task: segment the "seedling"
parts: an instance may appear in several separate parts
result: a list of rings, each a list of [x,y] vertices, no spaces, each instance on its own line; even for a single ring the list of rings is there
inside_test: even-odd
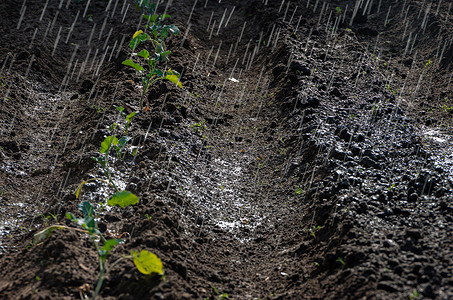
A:
[[[312,227],[308,229],[308,230],[315,240],[317,238],[316,234],[319,230],[323,228],[322,226],[312,226]],[[307,231],[307,229],[303,230],[306,231]],[[303,226],[302,223],[301,226]]]
[[[205,126],[206,121],[204,120],[202,121],[198,122],[200,123],[195,123],[190,126],[193,130],[196,133],[201,132],[206,129],[206,124]]]
[[[81,183],[78,187],[75,192],[76,198],[78,198],[83,187],[86,183],[93,181],[101,181],[114,188],[115,192],[114,197],[119,195],[120,193],[124,193],[126,191],[120,192],[115,184],[112,179],[110,169],[109,156],[109,152],[112,147],[115,151],[118,158],[124,158],[126,151],[125,151],[127,143],[132,139],[126,135],[128,134],[132,118],[136,115],[136,112],[133,112],[128,115],[125,115],[123,107],[116,107],[126,122],[123,128],[119,126],[116,122],[110,126],[110,130],[112,133],[112,135],[106,137],[102,143],[99,151],[100,157],[92,157],[92,159],[99,163],[103,170],[105,176],[107,180],[98,177],[89,179]],[[120,128],[125,135],[118,139],[115,133],[117,126]]]
[[[295,191],[295,192],[297,195],[301,195],[304,191],[300,186],[298,186]]]
[[[182,88],[182,84],[179,80],[180,74],[170,69],[166,70],[162,70],[158,68],[159,63],[168,61],[168,57],[171,52],[166,49],[165,41],[169,34],[178,35],[179,31],[178,27],[174,25],[163,25],[162,22],[171,16],[164,14],[162,15],[154,14],[156,3],[150,4],[150,1],[136,1],[136,7],[145,14],[142,16],[149,21],[145,27],[145,31],[150,31],[150,35],[142,30],[135,32],[129,45],[132,50],[132,56],[138,59],[140,63],[136,63],[133,59],[124,60],[123,64],[134,68],[139,74],[142,84],[142,91],[140,99],[140,110],[143,110],[143,100],[151,86],[156,82],[160,80],[168,80],[174,83],[178,86]],[[139,53],[135,53],[135,49],[141,44],[149,41],[153,48],[151,52],[146,49],[142,49]],[[149,106],[147,104],[147,110]]]
[[[53,230],[58,229],[65,229],[88,234],[91,238],[93,242],[98,255],[99,267],[99,278],[93,296],[93,300],[98,295],[102,286],[104,280],[110,270],[121,261],[128,259],[133,259],[135,265],[140,272],[146,275],[153,274],[163,275],[163,266],[161,261],[154,253],[142,250],[138,256],[138,251],[132,251],[130,255],[124,256],[116,260],[107,268],[107,259],[114,247],[123,242],[121,239],[110,239],[106,240],[103,235],[99,230],[98,225],[98,217],[95,213],[94,208],[88,200],[80,203],[78,207],[84,217],[78,219],[73,213],[66,213],[66,217],[80,226],[82,229],[60,225],[53,225],[35,234],[33,241],[35,245],[43,241],[50,236]],[[117,204],[123,207],[138,203],[138,198],[130,197],[120,199],[107,203],[112,206]]]
[[[217,295],[217,299],[219,299],[223,300],[228,299],[229,295],[228,294],[224,292],[225,293],[220,293],[218,289],[213,286],[212,287],[212,288]]]
[[[342,265],[346,265],[345,264],[344,260],[340,257],[338,257],[336,261],[337,262],[341,263]]]
[[[420,297],[420,293],[415,289],[414,289],[411,295],[408,296],[408,298],[412,300],[413,299],[418,299]]]

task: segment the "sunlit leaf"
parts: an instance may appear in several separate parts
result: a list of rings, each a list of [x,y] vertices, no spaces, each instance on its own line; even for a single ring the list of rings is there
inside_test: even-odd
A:
[[[117,109],[121,114],[121,115],[125,114],[123,113],[125,109],[125,108],[121,106],[116,107]]]
[[[141,30],[137,31],[136,31],[133,36],[132,38],[134,39],[135,38],[139,35],[143,33],[143,31]]]
[[[130,114],[126,116],[126,121],[130,122],[133,117],[137,114],[137,112],[134,112],[130,113]]]
[[[161,275],[163,275],[163,265],[161,260],[153,253],[143,249],[138,257],[138,251],[135,251],[131,253],[133,257],[134,263],[138,270],[142,273],[146,275],[148,275],[154,273]]]
[[[116,137],[114,136],[109,136],[105,138],[105,139],[101,144],[100,154],[101,153],[107,153],[109,150]]]
[[[136,63],[135,63],[130,59],[128,59],[124,61],[123,60],[122,64],[125,65],[132,67],[138,71],[141,72],[139,71],[144,71],[144,68],[140,65]]]
[[[140,56],[146,59],[150,56],[150,53],[145,49],[141,50],[137,55],[138,56]]]
[[[118,205],[123,208],[130,205],[133,205],[139,202],[139,198],[135,195],[132,193],[128,191],[121,191],[123,192],[118,192],[113,195],[111,199],[108,200],[108,205],[113,206]]]
[[[170,69],[166,72],[164,79],[166,79],[174,83],[178,86],[182,88],[182,84],[179,80],[179,73],[175,72]]]

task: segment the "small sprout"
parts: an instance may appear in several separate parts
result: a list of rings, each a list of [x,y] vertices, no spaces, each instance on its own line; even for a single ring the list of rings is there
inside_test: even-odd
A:
[[[299,195],[303,194],[304,190],[299,186],[298,186],[295,191],[296,194]]]
[[[409,299],[416,299],[420,297],[420,294],[415,288],[410,296],[409,294]]]
[[[346,265],[345,264],[344,260],[340,257],[338,257],[336,261],[337,262],[341,263],[342,265]]]
[[[342,13],[342,11],[340,7],[337,7],[335,8],[337,13],[340,14]]]

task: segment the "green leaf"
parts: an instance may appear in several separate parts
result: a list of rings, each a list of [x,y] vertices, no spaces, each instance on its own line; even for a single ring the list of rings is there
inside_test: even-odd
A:
[[[155,76],[162,77],[164,75],[163,71],[159,69],[154,69],[156,70],[152,70],[154,71],[148,75],[151,75],[148,77],[152,78],[150,77]]]
[[[69,220],[74,221],[77,219],[72,213],[68,212],[64,215],[69,219]]]
[[[154,273],[161,275],[163,275],[163,265],[161,260],[153,253],[146,250],[142,250],[139,256],[137,255],[138,251],[134,251],[131,253],[133,257],[134,263],[138,270],[142,273],[146,275],[148,275]]]
[[[94,158],[96,157],[90,157],[97,162],[104,168],[105,168],[106,162],[104,157],[100,157]]]
[[[114,194],[110,200],[108,200],[108,205],[113,206],[118,205],[123,208],[130,205],[133,205],[139,202],[139,198],[135,195],[132,193],[128,191],[121,191],[123,192],[118,192]]]
[[[136,34],[134,34],[133,38],[130,43],[129,46],[133,51],[140,43],[150,40],[152,38],[146,33],[139,33],[138,35],[136,31]]]
[[[140,56],[146,59],[150,56],[150,53],[145,49],[141,50],[137,55],[138,56]]]
[[[118,142],[120,148],[123,148],[131,138],[126,136],[124,136],[120,138]]]
[[[121,106],[117,106],[119,107],[116,107],[119,112],[120,112],[123,117],[124,113],[125,108]]]
[[[123,60],[122,64],[125,65],[132,67],[138,71],[140,72],[145,70],[144,69],[141,65],[140,65],[136,63],[135,63],[130,59],[128,59],[124,61]]]
[[[150,21],[150,23],[154,23],[158,17],[158,15],[156,14],[152,14],[154,15],[143,15],[144,18]]]
[[[110,251],[123,240],[120,239],[110,239],[106,241],[101,249],[102,250],[107,252],[108,253]]]
[[[179,87],[182,88],[182,84],[179,80],[179,73],[176,72],[170,69],[166,72],[164,79],[166,79],[174,83]]]
[[[178,27],[174,25],[168,25],[168,29],[172,34],[176,35],[180,33],[180,31]]]
[[[130,113],[130,114],[126,116],[126,121],[130,122],[133,117],[137,114],[137,112],[134,112]]]
[[[90,202],[88,201],[82,201],[78,206],[78,208],[82,213],[84,217],[93,217],[94,215],[94,208]]]
[[[97,228],[97,222],[94,218],[93,216],[89,216],[82,218],[78,218],[76,217],[71,213],[68,212],[65,214],[68,219],[76,223],[83,228],[87,230],[89,234],[94,235],[92,234],[100,235],[100,233],[98,229]],[[80,205],[79,203],[79,207],[80,209]]]
[[[101,144],[101,145],[100,153],[107,153],[109,150],[111,146],[112,142],[114,138],[114,136],[109,136],[104,139],[104,140]]]

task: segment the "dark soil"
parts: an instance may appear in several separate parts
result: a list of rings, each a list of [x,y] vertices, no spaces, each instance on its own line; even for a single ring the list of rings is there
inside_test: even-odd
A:
[[[0,299],[70,299],[91,296],[98,279],[97,253],[86,234],[57,229],[46,241],[32,246],[33,234],[52,224],[74,225],[65,216],[66,211],[76,213],[79,201],[90,201],[100,212],[99,227],[106,237],[126,237],[109,258],[110,263],[133,250],[147,249],[163,260],[165,278],[140,274],[129,259],[114,267],[105,280],[99,299],[415,299],[420,298],[453,299],[453,284],[453,10],[449,1],[340,1],[195,0],[161,1],[159,11],[167,10],[182,33],[169,39],[166,45],[172,52],[168,66],[181,73],[182,89],[169,82],[161,82],[151,89],[148,99],[150,109],[135,116],[129,132],[138,155],[127,154],[123,160],[112,159],[112,175],[118,186],[138,194],[141,202],[131,207],[102,209],[107,197],[114,192],[101,183],[87,184],[78,200],[73,193],[82,181],[104,174],[94,160],[111,124],[120,121],[116,106],[124,106],[127,113],[138,110],[140,83],[136,72],[121,63],[130,56],[129,40],[144,23],[131,1],[107,0],[85,1],[2,1],[0,5],[0,271]]]

